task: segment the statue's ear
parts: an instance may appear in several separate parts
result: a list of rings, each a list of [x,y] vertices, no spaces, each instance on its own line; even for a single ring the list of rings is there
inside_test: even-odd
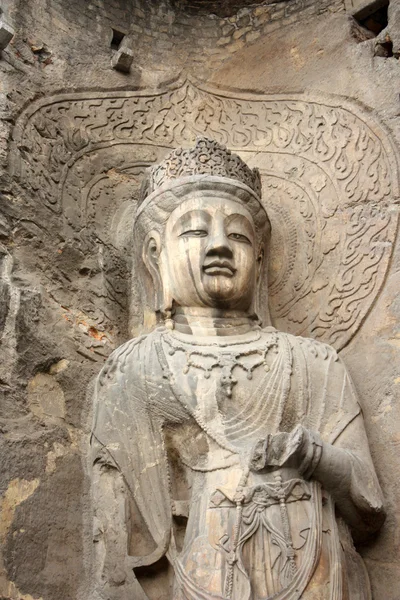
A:
[[[159,260],[161,251],[161,237],[158,231],[153,230],[148,233],[145,238],[142,250],[142,258],[145,265],[152,278],[154,289],[154,309],[156,312],[160,310],[162,303],[162,292],[163,288],[160,270]]]
[[[257,259],[257,265],[256,276],[257,282],[261,280],[260,279],[262,273],[264,262],[265,253],[263,247],[261,247],[258,252]]]
[[[253,315],[257,317],[260,323],[262,322],[261,316],[260,295],[261,290],[262,278],[264,270],[265,262],[265,255],[264,246],[262,245],[258,248],[256,261],[255,282],[255,291],[252,303],[251,311]]]

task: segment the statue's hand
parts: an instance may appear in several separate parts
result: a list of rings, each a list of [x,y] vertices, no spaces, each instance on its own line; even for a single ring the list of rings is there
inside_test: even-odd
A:
[[[297,425],[290,433],[284,432],[271,435],[255,444],[250,460],[250,468],[255,471],[268,470],[272,470],[284,467],[294,468],[307,479],[311,477],[320,460],[322,449],[322,443],[318,436],[301,425]]]

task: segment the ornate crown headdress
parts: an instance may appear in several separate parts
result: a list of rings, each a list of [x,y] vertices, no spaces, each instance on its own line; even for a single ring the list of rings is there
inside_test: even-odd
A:
[[[246,206],[252,217],[257,231],[262,238],[269,220],[261,199],[261,179],[258,169],[250,169],[242,159],[217,142],[205,137],[199,137],[193,147],[185,149],[179,148],[170,152],[162,162],[148,169],[143,182],[134,222],[135,238],[138,245],[142,244],[145,237],[151,229],[158,228],[162,231],[171,213],[183,202],[187,195],[200,192],[213,197],[216,193],[227,194]]]
[[[203,175],[216,176],[238,181],[246,185],[260,198],[261,194],[261,181],[258,169],[250,169],[240,157],[216,141],[205,137],[198,137],[193,148],[179,148],[169,153],[161,163],[149,169],[142,189],[141,200],[153,193],[156,189],[166,185],[174,180],[195,175]]]

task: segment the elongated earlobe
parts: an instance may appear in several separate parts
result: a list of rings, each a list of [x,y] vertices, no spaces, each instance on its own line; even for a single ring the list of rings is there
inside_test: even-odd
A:
[[[255,280],[255,291],[252,303],[252,311],[253,315],[257,318],[260,324],[262,323],[262,319],[260,317],[260,307],[261,277],[263,269],[264,263],[264,249],[260,247],[257,257],[256,261]]]
[[[153,284],[153,307],[156,313],[162,309],[163,300],[162,288],[163,289],[159,263],[159,258],[161,250],[161,237],[158,231],[152,231],[147,234],[143,244],[142,257],[144,263],[151,276]]]
[[[151,277],[153,286],[153,290],[147,290],[148,298],[152,298],[152,307],[155,312],[161,314],[164,318],[172,312],[173,299],[169,284],[170,281],[161,256],[162,247],[160,233],[154,230],[148,233],[144,241],[142,252],[142,259]]]
[[[256,275],[257,279],[257,282],[259,282],[261,275],[263,267],[264,261],[264,250],[262,247],[259,251],[257,259],[257,271]]]

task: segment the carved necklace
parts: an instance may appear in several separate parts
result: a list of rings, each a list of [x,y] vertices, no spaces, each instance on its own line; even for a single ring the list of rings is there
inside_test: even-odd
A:
[[[209,379],[213,370],[220,368],[220,388],[228,398],[232,396],[232,387],[238,382],[233,376],[233,371],[237,366],[246,373],[247,379],[251,380],[255,369],[260,366],[264,366],[265,371],[270,371],[267,362],[267,354],[270,348],[277,345],[277,337],[274,333],[263,346],[254,348],[253,344],[260,340],[262,332],[258,330],[255,336],[248,340],[236,340],[232,342],[226,341],[214,341],[207,343],[195,341],[185,341],[170,333],[163,336],[164,340],[169,347],[168,354],[172,356],[177,352],[185,353],[186,363],[183,369],[184,374],[189,373],[190,369],[194,368],[204,372],[204,378]],[[243,363],[242,358],[254,356],[255,360],[250,364]],[[245,347],[241,349],[231,347],[240,345]],[[249,344],[253,346],[248,348]]]

